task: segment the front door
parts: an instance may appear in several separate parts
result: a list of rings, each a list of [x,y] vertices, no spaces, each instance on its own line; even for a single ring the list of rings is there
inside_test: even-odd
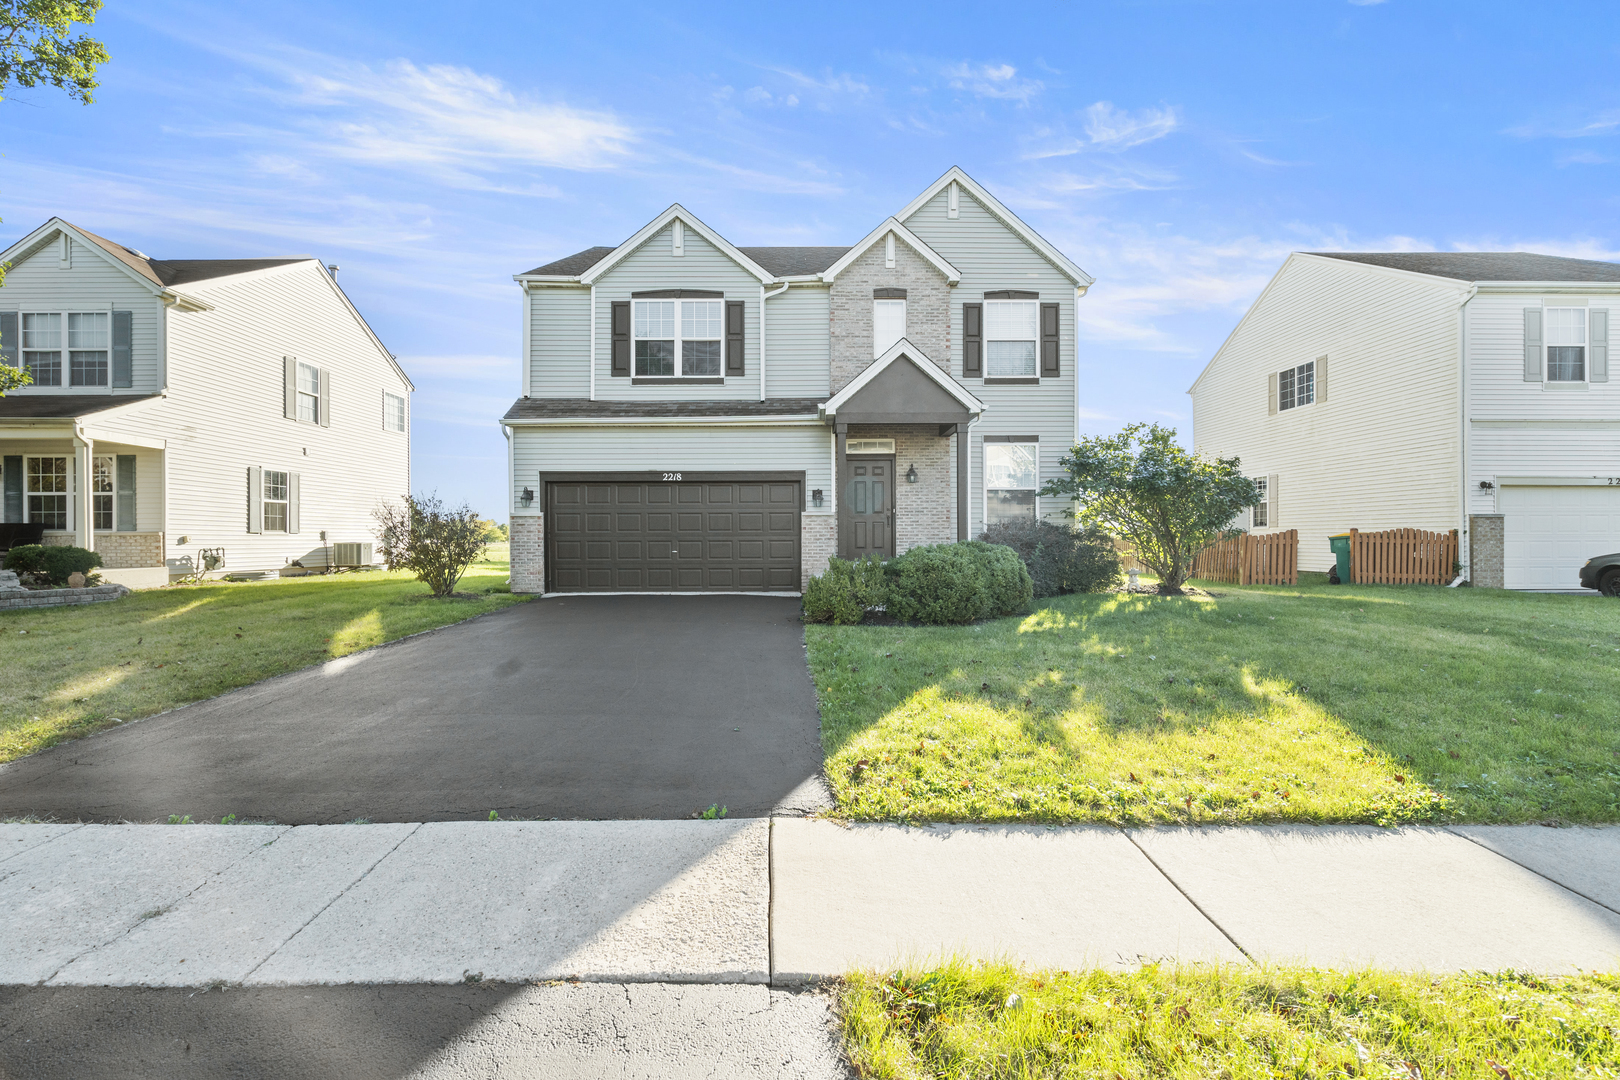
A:
[[[843,498],[845,533],[843,546],[847,557],[857,559],[873,555],[883,560],[894,556],[893,535],[894,457],[849,457],[847,461]]]

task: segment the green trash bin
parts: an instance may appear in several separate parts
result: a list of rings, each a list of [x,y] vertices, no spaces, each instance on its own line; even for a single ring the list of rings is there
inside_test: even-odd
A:
[[[1351,583],[1351,568],[1350,533],[1329,536],[1330,546],[1336,558],[1338,576],[1340,583],[1347,584]]]

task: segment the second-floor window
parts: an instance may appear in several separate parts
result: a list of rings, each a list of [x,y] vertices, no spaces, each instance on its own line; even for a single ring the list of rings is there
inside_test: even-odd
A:
[[[1278,400],[1277,407],[1279,411],[1315,403],[1315,361],[1282,370],[1278,376]]]
[[[1548,382],[1586,382],[1587,309],[1571,307],[1564,308],[1548,307],[1545,311],[1546,356],[1545,377]]]
[[[906,336],[906,299],[874,299],[873,320],[874,358],[880,357],[891,347]]]
[[[107,387],[110,338],[110,313],[98,312],[21,312],[21,328],[23,364],[37,386],[62,386],[65,367],[69,386]]]
[[[1032,378],[1037,376],[1037,347],[1039,323],[1038,303],[1034,301],[985,301],[984,306],[985,376],[989,378]]]
[[[384,391],[383,398],[384,405],[383,414],[383,425],[385,430],[403,433],[406,429],[406,405],[404,396]]]
[[[318,367],[298,361],[296,396],[297,419],[302,422],[317,423],[320,409],[320,372]]]
[[[638,300],[633,303],[634,374],[639,377],[721,377],[724,335],[724,302],[719,300]]]

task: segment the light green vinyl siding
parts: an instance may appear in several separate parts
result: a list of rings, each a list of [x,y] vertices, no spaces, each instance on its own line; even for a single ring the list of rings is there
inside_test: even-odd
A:
[[[684,230],[684,256],[673,257],[671,227],[657,233],[596,281],[596,396],[598,400],[704,400],[727,399],[757,400],[759,396],[759,280],[689,227]],[[724,292],[725,299],[745,302],[745,376],[726,378],[723,385],[631,385],[631,379],[611,376],[611,302],[630,299],[633,292],[679,288],[705,289]]]
[[[530,396],[541,398],[587,398],[589,394],[590,328],[589,324],[590,294],[588,289],[542,288],[528,292],[530,308],[531,387]]]
[[[795,286],[785,293],[767,300],[766,332],[767,336],[767,389],[769,397],[813,397],[829,395],[830,349],[829,289],[821,286],[805,287]]]

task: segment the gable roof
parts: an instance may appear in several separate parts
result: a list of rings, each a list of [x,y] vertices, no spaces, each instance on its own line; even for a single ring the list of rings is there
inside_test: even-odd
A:
[[[764,284],[775,280],[774,276],[676,202],[602,259],[580,274],[581,284],[591,284],[675,220],[679,220]]]
[[[1310,255],[1389,268],[1460,281],[1479,282],[1620,282],[1620,264],[1522,252],[1301,252]]]
[[[977,416],[985,410],[985,404],[930,360],[921,350],[906,338],[902,338],[823,405],[820,410],[824,417],[831,417],[891,365],[903,358],[910,361],[915,367],[943,389],[971,414]]]
[[[1095,280],[1003,205],[959,167],[953,166],[895,216],[902,221],[908,220],[954,181],[967,190],[972,197],[1011,230],[1046,258],[1061,272],[1078,286],[1089,287]]]
[[[744,247],[739,249],[768,270],[780,277],[803,277],[817,275],[824,271],[848,251],[848,246],[814,246],[802,247],[778,246],[774,247]]]
[[[954,285],[960,281],[960,272],[951,264],[896,218],[891,216],[820,274],[822,280],[830,283],[843,271],[880,240],[892,233],[909,245],[944,275],[949,283]]]

